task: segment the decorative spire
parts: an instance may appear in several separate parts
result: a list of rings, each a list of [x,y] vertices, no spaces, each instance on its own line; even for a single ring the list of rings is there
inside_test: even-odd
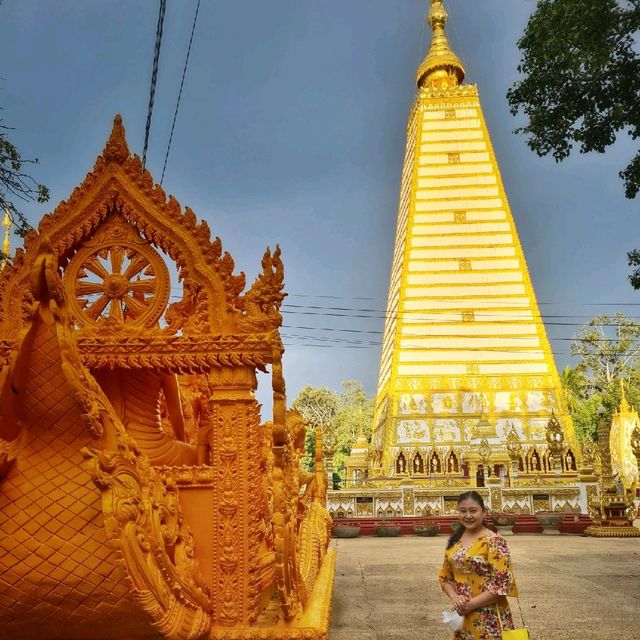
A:
[[[444,8],[442,0],[432,0],[427,22],[433,31],[433,36],[429,52],[417,70],[416,82],[419,87],[451,87],[461,84],[465,76],[465,71],[461,61],[450,47],[445,32],[445,25],[449,16]]]
[[[107,163],[112,162],[122,164],[129,158],[130,154],[126,139],[124,127],[122,123],[122,118],[120,114],[115,115],[112,131],[103,151],[102,156]]]
[[[620,389],[621,393],[620,400],[620,406],[619,413],[625,413],[629,412],[629,405],[626,396],[624,388],[624,382],[622,376],[620,379]]]
[[[5,229],[5,233],[2,246],[2,254],[0,257],[0,271],[3,270],[10,255],[10,235],[9,231],[12,225],[12,220],[10,212],[6,207],[4,216],[1,224]]]

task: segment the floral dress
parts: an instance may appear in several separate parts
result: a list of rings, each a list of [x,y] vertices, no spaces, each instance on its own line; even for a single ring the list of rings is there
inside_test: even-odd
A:
[[[439,577],[441,588],[446,583],[454,584],[457,594],[473,597],[485,591],[489,591],[502,597],[497,601],[503,629],[513,629],[513,622],[506,596],[517,596],[517,591],[512,570],[509,550],[505,539],[496,533],[478,538],[468,546],[458,542],[445,552],[445,558]],[[453,635],[454,640],[501,640],[501,631],[495,604],[472,611],[466,615],[463,628]]]

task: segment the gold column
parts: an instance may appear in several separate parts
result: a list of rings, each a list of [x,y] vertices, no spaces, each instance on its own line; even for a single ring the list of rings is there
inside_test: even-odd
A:
[[[601,457],[601,485],[603,491],[613,488],[613,477],[610,447],[610,424],[605,417],[605,409],[601,405],[598,409],[599,419],[597,433]]]
[[[519,459],[521,458],[523,451],[522,445],[514,427],[512,426],[507,438],[507,449],[511,462],[511,485],[515,487],[516,486],[519,472]]]

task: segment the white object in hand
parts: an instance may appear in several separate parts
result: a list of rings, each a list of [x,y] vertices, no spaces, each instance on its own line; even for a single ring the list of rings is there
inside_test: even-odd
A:
[[[446,610],[442,612],[442,622],[452,630],[456,631],[460,630],[463,626],[464,622],[464,617],[460,615],[454,610]]]

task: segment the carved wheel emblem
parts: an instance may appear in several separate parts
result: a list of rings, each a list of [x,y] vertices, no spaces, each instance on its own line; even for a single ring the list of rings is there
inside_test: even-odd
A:
[[[169,300],[170,278],[165,262],[157,252],[147,245],[122,239],[117,246],[87,247],[79,250],[70,263],[65,274],[74,318],[79,325],[96,324],[107,321],[111,323],[151,326],[155,325],[162,315]]]

